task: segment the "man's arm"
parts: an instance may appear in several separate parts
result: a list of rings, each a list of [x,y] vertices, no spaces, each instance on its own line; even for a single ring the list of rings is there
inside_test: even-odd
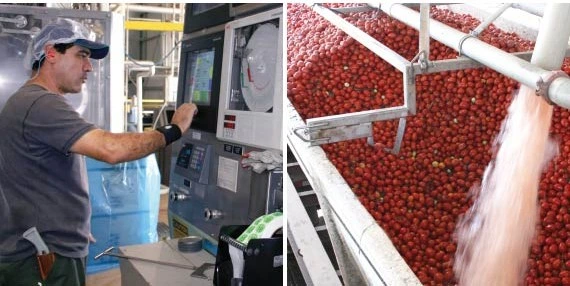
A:
[[[141,133],[113,133],[100,129],[96,129],[86,133],[74,143],[70,150],[74,153],[85,155],[98,160],[113,164],[134,160],[144,157],[151,153],[155,152],[166,145],[166,141],[165,137],[161,132],[154,130]],[[182,104],[176,111],[172,119],[172,124],[176,124],[180,129],[183,134],[190,126],[193,116],[197,109],[195,104]]]
[[[141,133],[113,133],[100,129],[96,129],[88,132],[75,142],[71,149],[72,152],[88,156],[97,160],[106,162],[110,164],[115,164],[138,159],[146,156],[165,146],[166,141],[162,133],[154,130]]]

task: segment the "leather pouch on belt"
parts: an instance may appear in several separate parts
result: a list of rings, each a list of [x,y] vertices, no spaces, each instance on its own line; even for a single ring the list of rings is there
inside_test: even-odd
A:
[[[40,275],[43,281],[45,281],[50,273],[52,269],[55,262],[56,257],[54,253],[47,253],[49,254],[37,255],[37,259],[38,263],[40,272]]]

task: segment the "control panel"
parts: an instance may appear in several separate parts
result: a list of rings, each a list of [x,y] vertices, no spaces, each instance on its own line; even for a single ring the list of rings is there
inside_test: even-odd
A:
[[[176,159],[175,173],[180,175],[192,181],[195,181],[201,184],[209,184],[209,176],[210,158],[212,151],[212,145],[184,142],[181,148]]]

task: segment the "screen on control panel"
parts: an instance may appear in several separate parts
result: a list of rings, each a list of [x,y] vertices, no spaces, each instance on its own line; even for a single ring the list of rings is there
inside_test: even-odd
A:
[[[214,59],[215,53],[214,48],[195,51],[193,51],[188,54],[188,61],[186,75],[186,85],[187,85],[185,97],[185,102],[191,101],[197,105],[209,106],[211,102],[213,73],[214,65]]]
[[[196,115],[192,123],[192,129],[212,133],[216,131],[220,89],[220,82],[223,52],[223,31],[211,34],[187,39],[182,42],[182,46],[177,99],[177,106],[190,102],[196,103],[199,111]]]

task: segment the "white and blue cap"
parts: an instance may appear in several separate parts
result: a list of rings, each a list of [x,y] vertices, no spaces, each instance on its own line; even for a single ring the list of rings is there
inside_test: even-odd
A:
[[[42,60],[45,56],[45,51],[44,49],[46,45],[64,44],[68,44],[72,43],[90,50],[90,58],[97,59],[102,59],[108,54],[109,50],[108,45],[95,42],[95,34],[91,32],[85,27],[82,24],[72,20],[59,18],[56,22],[45,25],[42,29],[32,40],[29,45],[26,57],[24,60],[24,64],[26,69],[30,70],[34,62]]]

